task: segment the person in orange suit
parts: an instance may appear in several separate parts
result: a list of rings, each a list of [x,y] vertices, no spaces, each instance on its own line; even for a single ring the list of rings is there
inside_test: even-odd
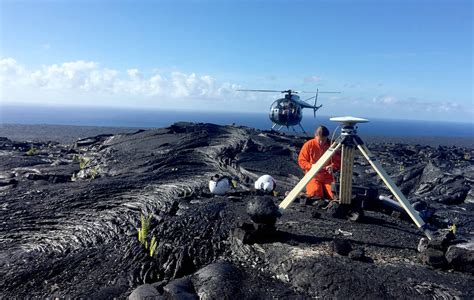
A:
[[[320,171],[313,177],[306,187],[307,197],[314,197],[322,199],[333,199],[333,194],[331,190],[331,184],[334,180],[332,173],[333,170],[340,170],[340,155],[337,151]],[[308,141],[303,145],[298,157],[298,163],[305,173],[306,174],[311,168],[330,147],[329,131],[325,126],[321,126],[316,129],[315,138]]]

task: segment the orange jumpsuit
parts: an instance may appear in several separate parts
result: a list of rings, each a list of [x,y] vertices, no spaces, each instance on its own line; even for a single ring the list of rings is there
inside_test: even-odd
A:
[[[316,175],[311,180],[306,186],[307,196],[309,197],[328,198],[333,199],[333,194],[331,190],[331,184],[334,180],[333,176],[326,170],[326,167],[331,166],[335,170],[340,170],[340,153],[336,152],[332,157]],[[316,137],[308,141],[303,145],[298,157],[298,163],[305,173],[306,174],[311,168],[327,150],[330,146],[330,142],[325,143],[320,146],[318,137]]]

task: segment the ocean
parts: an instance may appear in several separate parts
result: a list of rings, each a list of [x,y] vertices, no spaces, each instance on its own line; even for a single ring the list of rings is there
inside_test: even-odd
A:
[[[270,129],[272,125],[267,112],[257,113],[223,112],[171,111],[173,110],[103,108],[81,107],[25,106],[1,105],[0,124],[41,124],[89,126],[138,128],[153,128],[166,127],[178,121],[212,123],[222,125],[236,124],[264,130]],[[412,140],[418,137],[430,137],[434,139],[439,136],[448,139],[459,138],[465,142],[466,138],[471,144],[474,140],[474,122],[468,123],[429,121],[399,120],[369,118],[370,122],[359,124],[358,132],[360,136],[399,137],[405,137]],[[302,125],[311,136],[315,127],[321,124],[326,126],[333,132],[339,124],[329,121],[330,116],[317,115],[315,119],[309,110],[303,117]]]

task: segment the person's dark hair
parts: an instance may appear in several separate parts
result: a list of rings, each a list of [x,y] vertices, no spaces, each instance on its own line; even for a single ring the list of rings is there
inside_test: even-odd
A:
[[[315,135],[320,137],[325,136],[323,137],[328,137],[329,135],[329,131],[326,127],[321,125],[322,126],[320,126],[316,129],[316,133]]]

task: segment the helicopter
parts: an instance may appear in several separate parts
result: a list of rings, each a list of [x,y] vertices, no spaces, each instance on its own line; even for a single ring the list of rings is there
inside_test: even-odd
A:
[[[299,126],[303,132],[307,135],[301,123],[303,117],[302,108],[309,108],[313,109],[314,117],[316,117],[316,111],[320,109],[322,105],[317,106],[318,94],[321,93],[341,93],[339,92],[320,92],[318,88],[316,92],[287,90],[280,91],[276,90],[258,90],[240,89],[236,91],[255,92],[263,92],[280,93],[285,94],[284,98],[280,98],[274,101],[270,107],[269,118],[273,123],[272,130],[279,125],[279,127],[275,130],[280,131],[285,125],[288,130],[291,127],[295,133],[294,126]],[[297,93],[312,93],[316,95],[305,100],[301,100]],[[306,102],[314,98],[315,100],[313,105]]]

